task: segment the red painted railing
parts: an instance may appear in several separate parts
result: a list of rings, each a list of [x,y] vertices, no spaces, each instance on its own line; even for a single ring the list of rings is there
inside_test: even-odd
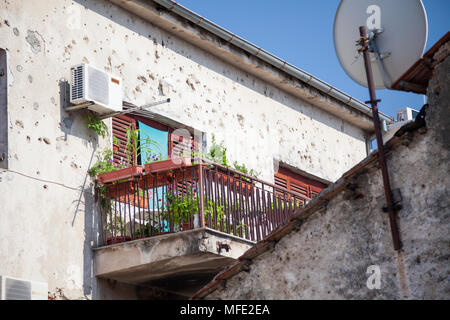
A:
[[[261,240],[281,224],[299,208],[303,207],[309,199],[302,195],[202,158],[202,164],[196,164],[152,172],[145,172],[125,181],[116,181],[99,186],[102,233],[101,245],[105,245],[202,227],[208,227],[232,235],[254,241]]]

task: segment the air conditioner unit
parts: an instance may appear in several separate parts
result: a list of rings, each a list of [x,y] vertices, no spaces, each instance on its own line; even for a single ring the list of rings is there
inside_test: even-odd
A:
[[[99,114],[111,113],[112,112],[122,111],[122,80],[118,77],[112,75],[99,69],[87,64],[79,64],[71,68],[70,103],[76,105],[87,104],[87,108]]]
[[[406,107],[401,109],[400,109],[396,112],[397,120],[398,122],[403,121],[414,120],[419,113],[419,111],[411,108]]]
[[[26,280],[5,276],[0,276],[0,300],[48,300],[48,284],[43,282],[32,281]]]

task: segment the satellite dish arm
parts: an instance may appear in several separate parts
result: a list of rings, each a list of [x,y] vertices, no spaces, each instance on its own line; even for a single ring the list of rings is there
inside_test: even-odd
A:
[[[392,85],[392,81],[391,81],[389,76],[385,70],[382,60],[386,57],[390,55],[390,53],[386,53],[382,55],[380,52],[376,43],[376,39],[377,35],[383,32],[383,29],[376,29],[376,30],[369,32],[369,51],[374,53],[376,58],[378,67],[382,76],[383,81],[384,85],[386,88],[390,89]]]

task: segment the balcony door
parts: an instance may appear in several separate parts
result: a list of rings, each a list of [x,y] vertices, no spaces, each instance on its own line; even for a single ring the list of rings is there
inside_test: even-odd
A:
[[[140,121],[138,121],[139,135],[139,144],[141,148],[141,151],[138,157],[138,163],[142,165],[146,163],[160,160],[164,160],[168,158],[169,154],[169,132],[168,128],[164,130],[163,126],[158,126],[159,128],[155,126],[151,126]]]

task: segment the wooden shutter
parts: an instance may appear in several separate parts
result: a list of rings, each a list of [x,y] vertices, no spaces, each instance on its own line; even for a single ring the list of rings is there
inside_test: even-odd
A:
[[[113,161],[118,164],[125,164],[127,161],[127,139],[126,132],[127,128],[136,129],[136,120],[130,117],[124,115],[120,115],[112,118],[112,126],[113,136],[117,138],[120,143],[118,152],[114,152]],[[135,165],[137,164],[137,159],[136,154],[132,154],[132,164]]]
[[[299,174],[293,172],[286,168],[280,167],[278,172],[275,175],[275,185],[280,186],[309,198],[314,198],[323,189],[327,187],[327,185],[319,181],[308,178]]]
[[[191,133],[189,137],[185,137],[175,134],[172,129],[169,135],[170,145],[169,151],[171,156],[174,157],[187,156],[191,156],[193,152],[198,152],[199,149],[198,144],[194,139],[194,137]]]

